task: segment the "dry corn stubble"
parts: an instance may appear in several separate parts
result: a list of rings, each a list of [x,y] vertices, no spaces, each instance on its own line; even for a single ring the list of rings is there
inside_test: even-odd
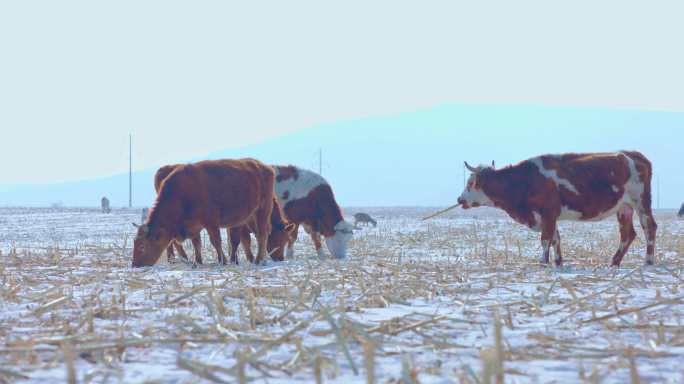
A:
[[[607,267],[618,242],[617,227],[612,219],[597,223],[562,223],[561,234],[567,267],[561,270],[538,265],[539,236],[495,213],[453,213],[431,222],[419,222],[427,211],[380,209],[369,212],[380,219],[378,227],[358,231],[350,247],[350,260],[317,262],[309,240],[301,234],[295,261],[256,268],[244,263],[237,267],[170,265],[130,270],[130,231],[122,224],[137,213],[120,213],[119,223],[110,217],[101,227],[85,228],[77,223],[79,215],[61,212],[64,222],[46,213],[46,221],[61,228],[65,239],[21,244],[24,228],[9,226],[18,240],[3,247],[0,259],[0,382],[51,382],[52,378],[96,382],[112,377],[194,381],[194,377],[211,382],[262,381],[276,382],[309,381],[422,381],[438,375],[462,382],[547,382],[554,381],[615,382],[677,382],[683,378],[677,367],[684,349],[682,260],[684,225],[671,214],[658,213],[658,267],[642,268],[644,244],[641,232],[619,271]],[[39,232],[43,224],[38,220],[21,224]],[[203,249],[209,261],[216,259],[206,240]],[[70,242],[71,231],[82,234],[77,243]],[[12,213],[0,212],[5,222],[12,223]]]

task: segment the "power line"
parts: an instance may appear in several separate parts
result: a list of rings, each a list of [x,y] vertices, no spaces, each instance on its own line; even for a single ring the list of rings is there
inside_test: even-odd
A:
[[[132,206],[132,136],[129,132],[129,208],[133,207]]]

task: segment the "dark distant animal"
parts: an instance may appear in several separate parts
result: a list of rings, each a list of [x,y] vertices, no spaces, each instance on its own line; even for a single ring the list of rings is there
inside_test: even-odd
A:
[[[154,265],[172,240],[181,241],[190,238],[196,238],[202,229],[206,229],[212,244],[216,250],[220,264],[225,264],[227,260],[221,246],[220,228],[247,225],[255,229],[258,246],[256,262],[260,263],[266,254],[267,239],[271,229],[270,216],[272,212],[275,175],[272,168],[254,159],[242,159],[240,160],[210,160],[176,167],[162,182],[155,202],[145,223],[140,226],[135,240],[132,265],[136,267]]]
[[[678,215],[681,219],[681,217],[684,217],[684,203],[683,203],[680,208],[679,213],[678,211]]]
[[[472,167],[465,162],[466,167],[472,172],[466,188],[457,201],[464,207],[492,206],[502,208],[514,220],[540,232],[543,252],[541,262],[549,264],[550,246],[555,247],[555,264],[560,266],[562,262],[560,238],[556,223],[561,220],[597,221],[616,213],[620,228],[621,243],[612,260],[612,266],[619,266],[623,257],[636,236],[632,218],[635,210],[645,233],[647,241],[646,264],[654,264],[655,241],[657,226],[651,210],[651,189],[652,167],[648,159],[639,152],[625,151],[613,153],[599,153],[546,155],[532,158],[502,169],[491,167]]]
[[[287,221],[276,198],[274,197],[273,207],[271,217],[271,232],[268,238],[267,249],[273,261],[284,261],[284,250],[290,239],[295,228],[295,225]],[[248,225],[243,226],[232,227],[228,230],[231,244],[231,262],[238,264],[237,257],[238,247],[241,243],[246,256],[246,258],[251,262],[255,261],[251,249],[251,239],[250,234],[255,233],[255,229]]]
[[[109,199],[106,197],[102,197],[101,202],[101,209],[102,213],[109,213],[111,212],[110,203]]]
[[[352,237],[354,226],[343,219],[342,212],[335,199],[332,189],[326,180],[317,173],[292,166],[279,166],[274,166],[276,174],[275,192],[285,214],[287,220],[297,225],[288,244],[287,257],[291,258],[294,254],[293,247],[296,240],[299,225],[303,225],[306,232],[310,234],[319,258],[324,257],[321,241],[321,235],[325,237],[325,241],[328,249],[335,258],[342,259],[346,257],[347,247],[349,241]]]
[[[375,228],[377,225],[377,221],[372,218],[369,214],[359,212],[361,213],[358,213],[354,214],[354,226],[358,226],[358,223],[362,223],[368,225],[372,224]]]

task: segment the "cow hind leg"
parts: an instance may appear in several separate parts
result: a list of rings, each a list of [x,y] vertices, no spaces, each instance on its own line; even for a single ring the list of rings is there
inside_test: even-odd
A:
[[[558,232],[557,228],[552,239],[552,245],[554,249],[555,257],[554,261],[556,266],[558,267],[562,266],[562,259],[561,244],[559,230]]]
[[[218,263],[222,265],[226,265],[226,257],[223,251],[221,241],[220,231],[218,227],[214,227],[212,228],[206,228],[211,242],[215,249],[217,253],[218,259]]]
[[[238,257],[237,259],[238,248],[240,244],[240,228],[233,227],[227,230],[229,237],[231,249],[230,250],[230,259],[231,263],[238,265]]]
[[[560,249],[560,239],[557,235],[556,221],[548,219],[542,222],[542,232],[541,236],[542,254],[540,262],[544,264],[550,264],[550,257],[551,247],[554,243],[554,239],[557,238],[558,249]]]
[[[657,225],[654,218],[652,213],[650,207],[647,209],[643,208],[639,214],[640,223],[645,233],[647,242],[647,248],[645,264],[648,265],[653,265],[655,261],[655,241],[656,237]]]
[[[612,260],[612,266],[619,266],[624,256],[627,252],[631,244],[636,237],[636,233],[633,224],[633,208],[628,205],[623,205],[619,210],[617,214],[617,219],[619,224],[620,238],[620,244]]]
[[[239,236],[240,244],[241,244],[246,257],[250,263],[254,263],[255,259],[251,247],[251,239],[250,232],[244,227],[240,232]]]

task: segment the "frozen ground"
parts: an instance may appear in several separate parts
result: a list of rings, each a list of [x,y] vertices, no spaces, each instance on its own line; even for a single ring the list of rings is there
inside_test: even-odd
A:
[[[599,382],[620,383],[632,381],[681,383],[684,379],[684,285],[682,281],[684,221],[677,220],[672,212],[658,212],[657,267],[642,268],[644,247],[642,231],[619,270],[607,267],[618,243],[617,223],[611,219],[598,223],[562,223],[561,234],[566,266],[560,270],[536,264],[540,251],[538,235],[494,212],[483,209],[460,212],[427,222],[419,221],[426,209],[364,209],[378,218],[378,226],[356,232],[348,261],[317,261],[308,239],[301,232],[295,259],[256,268],[245,263],[237,267],[219,267],[211,263],[194,270],[183,263],[131,270],[131,222],[140,222],[139,211],[117,210],[107,216],[92,209],[0,209],[0,216],[0,382],[50,383],[73,379],[82,382],[170,383],[251,381],[274,383],[311,382],[318,376],[325,382],[365,382],[370,369],[378,382],[484,383],[502,362],[506,383]]]

